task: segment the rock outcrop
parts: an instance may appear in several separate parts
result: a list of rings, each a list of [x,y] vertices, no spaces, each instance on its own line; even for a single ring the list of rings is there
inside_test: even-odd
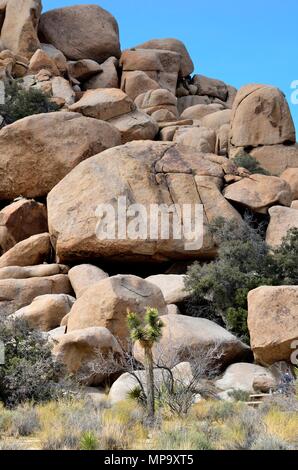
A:
[[[248,296],[248,324],[251,340],[251,346],[255,356],[256,361],[265,365],[270,365],[280,361],[284,361],[291,362],[291,356],[297,346],[298,330],[298,286],[282,286],[278,287],[264,286],[250,292]]]
[[[126,342],[129,336],[127,322],[127,314],[128,310],[144,316],[146,309],[149,305],[158,309],[161,314],[167,314],[167,309],[166,304],[160,289],[154,285],[140,278],[130,275],[118,275],[101,281],[88,289],[83,294],[75,303],[70,313],[68,320],[68,332],[91,327],[106,327],[118,339],[122,342]]]
[[[33,55],[36,50],[40,48],[40,43],[37,34],[37,30],[42,8],[41,0],[8,0],[6,3],[5,14],[0,37],[3,48],[11,50],[12,52],[24,57],[29,58]]]
[[[232,114],[231,133],[230,139],[232,147],[253,147],[282,144],[287,143],[296,143],[295,128],[287,102],[282,92],[276,88],[262,85],[248,85],[239,90],[234,102]]]
[[[31,304],[15,312],[13,316],[14,319],[20,319],[26,322],[29,327],[31,328],[40,330],[44,332],[49,331],[59,326],[63,317],[69,313],[76,299],[66,294],[49,294],[36,297]]]
[[[194,362],[203,358],[211,347],[215,350],[213,367],[222,367],[245,358],[249,358],[249,348],[233,335],[218,325],[206,319],[200,318],[196,318],[180,315],[171,314],[161,317],[164,324],[163,335],[159,343],[153,347],[153,355],[155,363],[157,364],[172,368],[181,362]],[[142,349],[137,343],[134,350],[134,355],[138,361],[143,362],[144,358]]]
[[[101,63],[112,56],[120,57],[119,31],[117,22],[113,16],[105,10],[96,5],[78,5],[73,7],[60,8],[48,11],[41,16],[39,27],[39,35],[43,42],[51,44],[59,50],[70,60],[91,59]]]
[[[119,132],[109,124],[95,119],[84,117],[77,113],[60,112],[29,116],[6,127],[0,131],[0,199],[12,199],[21,195],[25,197],[39,197],[44,196],[73,168],[82,161],[108,148],[116,146],[122,142]]]
[[[30,305],[36,297],[49,294],[65,294],[72,295],[72,290],[67,275],[63,274],[59,274],[53,276],[33,278],[23,279],[6,279],[0,281],[0,290],[1,294],[0,303],[0,314],[4,317],[15,313],[15,312],[23,307]]]
[[[53,351],[56,360],[64,364],[70,374],[75,374],[81,383],[87,385],[99,385],[111,375],[112,376],[122,371],[121,359],[123,354],[120,345],[108,329],[97,327],[93,327],[71,332],[60,337]],[[113,357],[111,369],[108,362]]]
[[[23,198],[5,207],[0,213],[0,248],[2,253],[7,251],[19,242],[33,235],[48,232],[47,219],[47,213],[45,205],[44,205],[33,200],[28,200]]]
[[[269,225],[267,229],[266,236],[266,241],[269,246],[273,248],[278,248],[282,243],[287,234],[290,229],[298,228],[298,213],[296,209],[291,207],[291,208],[279,206],[275,206],[269,209],[270,220]]]

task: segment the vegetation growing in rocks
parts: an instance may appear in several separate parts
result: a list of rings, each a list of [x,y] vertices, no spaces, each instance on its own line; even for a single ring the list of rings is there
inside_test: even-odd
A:
[[[51,102],[49,96],[39,89],[30,87],[28,90],[22,87],[21,83],[17,81],[7,81],[5,85],[5,104],[0,104],[0,114],[4,119],[5,125],[11,124],[18,120],[31,115],[51,112],[56,111],[60,108],[55,103]]]
[[[264,239],[262,227],[254,227],[248,218],[241,226],[235,222],[228,222],[218,218],[212,228],[213,234],[219,245],[217,259],[208,264],[195,263],[189,268],[186,283],[187,289],[191,291],[191,298],[188,304],[188,313],[194,316],[201,316],[225,325],[230,331],[248,341],[247,314],[247,296],[250,291],[260,286],[289,285],[298,285],[298,229],[291,229],[279,248],[272,252]]]
[[[259,163],[256,158],[255,158],[246,152],[242,152],[238,153],[236,157],[233,160],[235,164],[239,167],[245,168],[246,169],[252,174],[256,174],[271,175],[268,171],[261,167]]]
[[[5,344],[5,363],[0,366],[0,399],[7,407],[14,407],[28,401],[35,403],[44,402],[62,396],[65,391],[64,387],[60,381],[62,375],[63,369],[60,364],[56,363],[53,358],[51,351],[51,346],[46,337],[40,332],[29,329],[22,321],[14,321],[2,318],[0,321],[0,340],[1,344]]]

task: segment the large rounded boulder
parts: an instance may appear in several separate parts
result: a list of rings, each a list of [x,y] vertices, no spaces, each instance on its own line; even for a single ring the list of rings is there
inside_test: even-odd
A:
[[[105,122],[82,116],[78,113],[62,112],[56,112],[29,116],[6,127],[0,131],[0,199],[6,200],[15,198],[21,195],[25,197],[43,197],[68,173],[83,160],[106,149],[121,144],[121,138],[117,129]]]
[[[298,286],[262,286],[250,292],[248,296],[248,324],[251,340],[251,346],[255,356],[256,361],[265,365],[270,365],[280,361],[293,362],[292,357],[296,359],[297,355],[298,337]]]
[[[68,320],[68,332],[91,327],[106,327],[117,338],[124,342],[128,339],[129,335],[127,323],[127,315],[128,311],[134,312],[143,317],[147,307],[150,306],[158,309],[161,315],[167,314],[167,307],[161,291],[158,287],[138,277],[130,275],[118,275],[101,281],[88,289],[75,303],[70,313]]]
[[[295,129],[288,104],[283,93],[278,89],[274,87],[262,85],[247,85],[239,90],[235,99],[232,112],[231,133],[231,144],[235,147],[257,147],[261,145],[271,145],[296,142]]]
[[[196,176],[208,176],[217,181],[223,177],[223,170],[221,165],[213,161],[212,156],[199,153],[190,147],[180,147],[177,143],[144,141],[130,143],[108,150],[85,161],[77,167],[52,190],[48,197],[49,229],[60,261],[106,259],[120,261],[136,261],[144,260],[159,262],[174,259],[192,259],[197,256],[214,257],[214,245],[208,229],[208,222],[206,214],[193,233],[197,238],[194,244],[187,242],[187,226],[182,223],[181,238],[173,236],[173,218],[169,217],[169,237],[162,235],[160,221],[156,221],[156,208],[165,207],[170,210],[174,202],[181,210],[186,210],[183,204],[201,205],[201,185],[196,183]],[[239,214],[231,207],[228,217],[240,218]],[[222,215],[221,205],[219,203],[217,214]],[[214,202],[213,215],[216,211],[218,201]],[[229,205],[220,194],[219,199]],[[109,225],[110,230],[104,231],[105,225]]]
[[[112,56],[120,58],[119,29],[116,19],[110,13],[96,5],[77,5],[69,7],[55,9],[44,13],[41,17],[39,27],[39,34],[43,42],[51,44],[63,53],[69,60],[92,59],[100,63]]]

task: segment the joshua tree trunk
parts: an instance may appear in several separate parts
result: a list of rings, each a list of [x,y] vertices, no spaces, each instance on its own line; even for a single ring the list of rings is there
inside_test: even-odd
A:
[[[146,381],[147,385],[147,404],[148,416],[149,420],[154,420],[155,411],[154,394],[154,380],[153,361],[152,348],[147,346],[146,345],[144,349],[145,357]]]

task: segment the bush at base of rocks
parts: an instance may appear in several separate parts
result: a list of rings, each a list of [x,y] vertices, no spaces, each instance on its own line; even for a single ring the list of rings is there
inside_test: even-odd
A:
[[[298,231],[295,229],[289,232],[287,236],[283,241],[282,246],[273,252],[271,252],[259,228],[255,228],[247,221],[242,225],[218,219],[213,226],[214,236],[220,244],[218,259],[208,264],[195,263],[189,268],[186,283],[187,288],[191,291],[192,295],[188,304],[188,313],[195,316],[202,316],[218,322],[222,322],[235,334],[248,341],[249,335],[247,324],[247,296],[250,291],[260,286],[281,285],[285,284],[294,285],[298,282],[297,272],[298,256],[297,244],[298,240]]]
[[[0,368],[0,400],[7,406],[12,407],[25,402],[30,401],[34,403],[43,402],[57,398],[62,395],[66,390],[63,385],[61,379],[64,373],[63,368],[58,364],[54,362],[51,351],[51,346],[46,339],[41,333],[28,329],[23,322],[4,319],[0,319],[0,343],[4,345],[5,362]]]

